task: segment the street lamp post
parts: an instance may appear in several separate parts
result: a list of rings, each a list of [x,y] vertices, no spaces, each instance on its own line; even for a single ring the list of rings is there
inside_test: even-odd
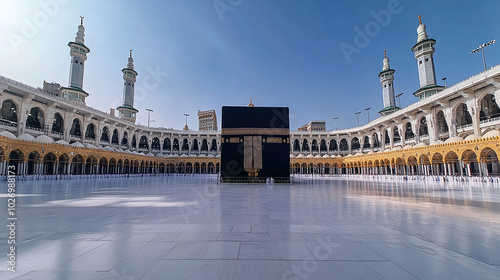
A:
[[[398,94],[394,97],[398,98],[399,108],[401,108],[400,97],[405,93],[402,92]]]
[[[337,130],[337,123],[338,117],[335,117],[333,118],[335,122],[335,130]]]
[[[495,43],[496,41],[497,40],[492,40],[488,42],[479,46],[475,49],[470,52],[469,54],[472,54],[480,51],[481,49],[483,60],[484,68],[485,72],[487,69],[485,59],[484,49],[485,47]]]
[[[368,123],[370,122],[369,110],[372,108],[370,107],[366,108],[365,107],[365,111],[367,111],[367,115]]]
[[[150,127],[150,122],[154,122],[155,121],[151,121],[150,118],[150,113],[154,111],[151,109],[146,108],[146,109],[148,112],[148,127]]]
[[[356,112],[355,114],[357,117],[357,122],[359,128],[359,114],[362,112],[360,111]]]

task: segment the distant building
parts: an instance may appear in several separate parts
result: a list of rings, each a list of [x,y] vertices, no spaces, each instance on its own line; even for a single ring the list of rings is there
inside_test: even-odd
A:
[[[199,130],[201,131],[205,130],[216,131],[218,130],[216,112],[212,109],[213,110],[199,111],[198,110]]]
[[[310,121],[309,123],[298,128],[298,131],[326,131],[326,122],[324,121]]]
[[[61,87],[61,85],[57,83],[53,82],[54,83],[48,83],[45,81],[44,80],[43,87],[43,92],[46,94],[59,96],[59,90]]]

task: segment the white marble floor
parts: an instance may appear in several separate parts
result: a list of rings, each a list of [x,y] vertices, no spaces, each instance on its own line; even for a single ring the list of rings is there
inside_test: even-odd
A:
[[[0,231],[0,279],[236,279],[496,279],[500,279],[500,190],[490,187],[446,184],[374,182],[340,178],[296,178],[291,185],[256,185],[218,184],[214,176],[155,176],[147,177],[18,182],[16,248],[17,272],[7,272],[7,232],[5,228]],[[7,222],[7,182],[1,181],[0,218]]]

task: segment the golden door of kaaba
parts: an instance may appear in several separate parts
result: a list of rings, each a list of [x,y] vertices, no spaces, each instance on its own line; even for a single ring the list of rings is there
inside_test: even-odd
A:
[[[275,182],[290,182],[290,173],[289,169],[290,163],[289,111],[287,107],[234,107],[224,106],[222,110],[221,153],[221,182],[265,182],[267,178],[274,178]]]

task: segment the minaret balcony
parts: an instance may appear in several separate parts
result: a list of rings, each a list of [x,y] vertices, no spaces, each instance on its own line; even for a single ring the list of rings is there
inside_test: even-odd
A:
[[[424,53],[429,52],[433,53],[435,51],[434,46],[434,44],[437,42],[433,39],[428,39],[417,43],[410,49],[415,53],[415,57],[422,55]]]

